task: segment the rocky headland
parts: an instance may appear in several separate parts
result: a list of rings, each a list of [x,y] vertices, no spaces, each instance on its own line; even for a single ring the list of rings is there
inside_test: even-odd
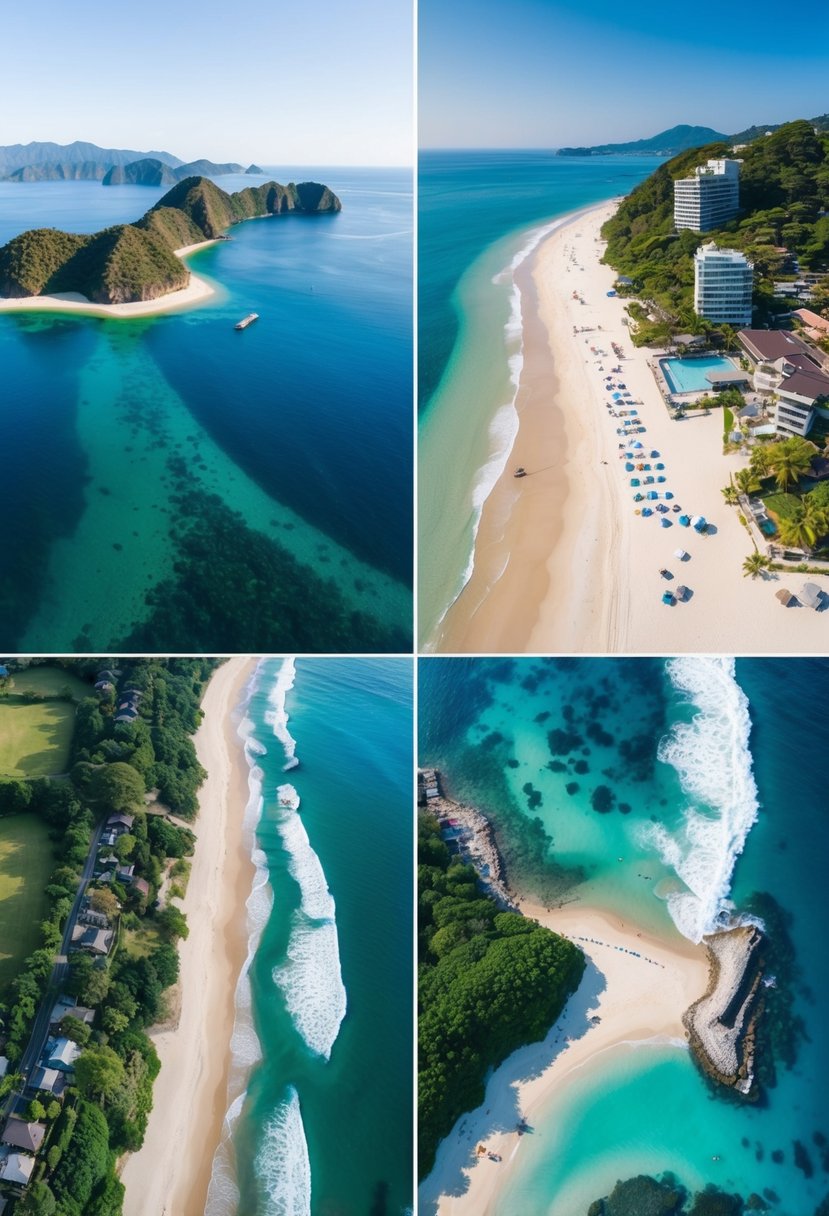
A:
[[[221,237],[228,227],[247,219],[288,214],[314,215],[341,211],[341,202],[327,186],[313,182],[283,185],[272,182],[228,194],[207,178],[195,176],[179,182],[135,224],[117,225],[91,235],[77,235],[53,229],[30,229],[0,248],[0,296],[17,299],[76,292],[96,304],[120,304],[153,300],[187,286],[191,274],[175,251]]]
[[[418,773],[418,801],[438,820],[444,840],[448,835],[462,859],[476,868],[481,885],[504,909],[517,910],[516,901],[507,883],[505,866],[496,842],[493,829],[487,818],[474,808],[444,796],[439,771],[434,769],[420,769]]]
[[[750,1099],[757,1097],[754,1066],[756,1025],[762,1009],[762,952],[763,934],[755,926],[740,926],[704,937],[709,959],[709,982],[705,994],[688,1009],[683,1017],[691,1048],[700,1066],[708,1076]]]

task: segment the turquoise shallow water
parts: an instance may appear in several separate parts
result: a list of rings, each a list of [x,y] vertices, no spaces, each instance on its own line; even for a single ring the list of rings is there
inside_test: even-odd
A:
[[[628,192],[662,161],[637,157],[559,158],[548,152],[426,152],[419,161],[418,382],[420,416],[418,461],[419,625],[422,644],[429,645],[439,622],[468,579],[481,509],[506,461],[518,425],[514,404],[522,362],[521,300],[513,274],[557,217]]]
[[[522,1145],[520,1166],[498,1204],[497,1216],[584,1216],[590,1201],[609,1192],[617,1178],[669,1170],[692,1191],[710,1182],[745,1195],[765,1192],[771,1211],[791,1216],[810,1216],[829,1191],[829,1174],[816,1137],[829,1134],[823,1094],[829,1071],[829,1054],[819,1026],[829,998],[829,968],[823,943],[826,903],[823,860],[829,843],[819,753],[822,727],[804,731],[803,706],[829,688],[829,664],[824,660],[738,660],[736,665],[698,660],[431,660],[420,661],[420,759],[443,767],[454,791],[486,809],[495,823],[515,881],[528,891],[588,898],[624,913],[662,934],[692,936],[746,910],[755,891],[773,895],[789,919],[792,1007],[782,1021],[793,1035],[794,1061],[777,1060],[776,1079],[758,1106],[735,1105],[712,1094],[684,1049],[662,1045],[611,1051],[584,1071]],[[594,810],[593,796],[602,785],[614,796],[611,810]],[[806,1163],[795,1163],[795,1141],[805,1148]],[[549,838],[540,844],[536,819]]]
[[[231,240],[192,256],[191,267],[222,287],[205,308],[127,323],[37,313],[0,316],[3,387],[0,428],[4,449],[17,452],[0,491],[7,536],[0,613],[0,644],[5,650],[108,650],[131,638],[137,648],[192,651],[408,649],[411,632],[411,177],[402,171],[320,169],[303,172],[329,182],[344,202],[341,215],[238,224]],[[3,184],[0,190],[0,243],[36,222],[89,231],[141,215],[163,192],[154,189],[101,187],[96,183]],[[256,551],[269,572],[260,581],[283,607],[269,624],[233,557]],[[239,610],[232,613],[217,595],[215,610],[205,612],[204,600],[224,583],[233,583]],[[261,314],[257,325],[239,335],[232,324],[253,308]],[[226,191],[250,184],[250,178],[220,178]],[[295,609],[297,589],[304,594],[304,622]],[[198,523],[198,540],[188,543],[187,529]],[[216,567],[212,583],[201,573],[209,563]]]
[[[399,1216],[412,1203],[412,815],[411,810],[412,662],[404,660],[263,660],[253,686],[243,727],[251,766],[251,826],[255,818],[258,878],[248,907],[254,962],[238,993],[230,1140],[218,1154],[206,1211],[209,1216],[367,1216]],[[283,773],[288,757],[296,755],[301,765]]]

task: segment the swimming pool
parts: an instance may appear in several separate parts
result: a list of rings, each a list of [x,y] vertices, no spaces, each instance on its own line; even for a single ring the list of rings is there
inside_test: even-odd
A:
[[[712,390],[711,382],[705,377],[709,372],[732,373],[739,369],[733,361],[723,356],[706,356],[692,359],[670,358],[659,359],[659,363],[669,389],[673,393],[679,394]]]

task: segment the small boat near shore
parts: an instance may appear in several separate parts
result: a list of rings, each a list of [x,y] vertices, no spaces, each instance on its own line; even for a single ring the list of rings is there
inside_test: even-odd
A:
[[[259,314],[254,312],[249,314],[236,324],[234,328],[237,330],[243,330],[259,319]]]

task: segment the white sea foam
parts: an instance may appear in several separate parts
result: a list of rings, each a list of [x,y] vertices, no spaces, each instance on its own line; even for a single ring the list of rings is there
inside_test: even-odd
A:
[[[522,294],[516,279],[516,272],[543,240],[555,230],[573,219],[571,214],[530,230],[526,241],[503,269],[494,275],[491,280],[494,285],[501,285],[512,281],[509,315],[504,327],[505,341],[512,393],[510,399],[497,408],[488,428],[489,444],[489,457],[475,474],[472,489],[473,520],[470,553],[456,593],[440,614],[436,627],[437,629],[469,581],[474,571],[476,543],[484,506],[506,467],[518,433],[519,419],[516,405],[524,359],[524,341],[522,311]]]
[[[273,727],[274,734],[283,746],[286,760],[295,758],[296,744],[288,729],[288,716],[286,708],[286,695],[293,688],[295,680],[295,660],[289,657],[284,659],[273,687],[268,695],[268,699],[271,709],[265,713],[265,721]]]
[[[311,1051],[328,1059],[347,1009],[347,996],[342,977],[335,914],[335,906],[320,859],[312,847],[304,824],[299,814],[300,800],[295,787],[284,783],[277,790],[281,815],[278,827],[288,859],[289,872],[299,886],[301,897],[300,907],[294,917],[285,963],[274,968],[273,980],[281,989],[294,1023]]]
[[[295,1026],[312,1052],[328,1060],[346,1012],[347,998],[342,978],[336,925],[331,921],[313,924],[300,911],[295,914],[285,963],[273,969],[273,980],[281,989]]]
[[[265,1127],[262,1142],[255,1163],[256,1174],[261,1194],[263,1216],[311,1216],[311,1174],[308,1150],[297,1091],[289,1086],[287,1100],[278,1107]]]
[[[669,912],[682,935],[698,943],[704,935],[747,918],[735,918],[729,896],[734,867],[760,811],[749,743],[751,725],[747,698],[736,682],[734,659],[695,657],[673,658],[666,667],[676,690],[686,695],[697,711],[690,723],[678,723],[659,745],[659,759],[675,768],[688,802],[681,827],[672,835],[661,825],[648,825],[644,836],[657,848],[664,863],[672,867],[686,888],[666,895]]]

